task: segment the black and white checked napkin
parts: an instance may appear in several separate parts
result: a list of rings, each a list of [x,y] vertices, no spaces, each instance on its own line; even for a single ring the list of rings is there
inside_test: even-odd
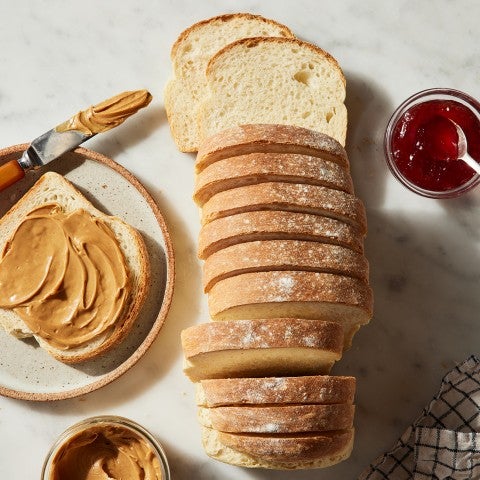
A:
[[[417,420],[405,431],[392,450],[375,460],[360,476],[357,480],[379,480],[383,479],[396,480],[453,480],[480,479],[480,360],[475,356],[471,356],[452,370],[444,377],[439,391]]]

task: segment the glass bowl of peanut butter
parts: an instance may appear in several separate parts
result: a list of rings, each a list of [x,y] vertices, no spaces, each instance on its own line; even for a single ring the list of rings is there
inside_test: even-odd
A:
[[[61,434],[50,450],[43,466],[41,480],[100,480],[104,479],[159,480],[170,480],[170,474],[167,459],[163,448],[153,435],[140,425],[129,419],[117,416],[98,416],[88,418],[70,427]]]

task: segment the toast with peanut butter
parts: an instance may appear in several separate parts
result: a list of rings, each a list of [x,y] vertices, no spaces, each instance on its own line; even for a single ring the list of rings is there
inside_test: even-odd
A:
[[[40,346],[57,359],[66,363],[77,363],[96,357],[118,344],[129,332],[139,314],[148,292],[150,269],[147,251],[141,234],[118,217],[108,216],[93,206],[68,180],[53,171],[44,174],[26,194],[0,219],[0,325],[9,333],[19,338],[34,337]]]

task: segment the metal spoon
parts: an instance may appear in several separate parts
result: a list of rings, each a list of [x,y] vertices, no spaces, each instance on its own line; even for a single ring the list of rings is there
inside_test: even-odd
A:
[[[464,161],[468,166],[474,170],[480,175],[480,165],[474,158],[469,155],[467,147],[467,140],[464,132],[460,126],[454,121],[449,119],[454,125],[457,131],[458,139],[458,160]]]

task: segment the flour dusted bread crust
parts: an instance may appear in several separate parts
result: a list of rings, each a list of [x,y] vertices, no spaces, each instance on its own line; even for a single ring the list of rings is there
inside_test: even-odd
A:
[[[339,324],[317,320],[309,320],[290,318],[279,318],[221,322],[210,322],[190,327],[182,331],[181,338],[185,359],[184,372],[193,382],[209,378],[219,378],[282,375],[295,375],[301,372],[313,374],[320,373],[328,373],[333,363],[341,358],[343,343],[343,329]]]
[[[354,434],[354,429],[332,432],[287,434],[239,434],[222,432],[202,426],[202,442],[207,455],[217,460],[234,465],[250,468],[261,468],[283,470],[290,470],[316,468],[324,468],[336,464],[349,457],[353,448]]]
[[[320,186],[301,183],[268,182],[243,187],[233,188],[216,194],[203,206],[201,215],[202,225],[218,218],[251,211],[274,210],[312,214],[336,219],[350,224],[359,230],[359,236],[365,236],[367,229],[366,215],[364,205],[356,196],[343,192]]]
[[[249,405],[302,404],[353,404],[356,382],[355,377],[320,375],[303,376],[250,378],[240,378],[206,379],[197,384],[196,395],[196,401],[198,406],[208,407]]]
[[[293,240],[316,241],[323,243],[329,243],[349,248],[359,253],[363,253],[363,237],[356,228],[351,225],[335,219],[316,215],[282,211],[253,211],[216,219],[203,226],[199,234],[198,251],[199,258],[204,259],[219,250],[235,244],[260,240]]]
[[[303,271],[269,271],[247,273],[224,279],[215,284],[210,291],[208,300],[211,317],[216,321],[263,318],[274,318],[289,317],[324,320],[339,323],[344,328],[344,348],[349,348],[354,334],[361,326],[368,323],[372,315],[372,291],[367,283],[356,278],[333,274]]]
[[[198,147],[197,109],[199,104],[208,93],[205,73],[208,62],[212,56],[230,42],[247,37],[267,36],[294,37],[289,28],[275,21],[247,13],[237,13],[218,16],[196,23],[182,32],[172,47],[171,55],[174,77],[167,83],[164,94],[166,111],[173,136],[179,150],[189,152],[196,151]]]
[[[202,425],[222,432],[239,433],[283,433],[316,432],[342,430],[352,428],[355,408],[352,404],[338,404],[323,405],[315,404],[291,405],[221,406],[212,408],[198,407],[198,419]]]
[[[333,138],[318,131],[293,125],[274,123],[265,123],[253,122],[241,125],[231,126],[202,140],[196,157],[195,168],[197,173],[217,161],[232,157],[254,153],[282,153],[297,154],[322,158],[336,163],[349,169],[347,153],[341,144]]]
[[[348,170],[341,166],[328,160],[308,155],[281,153],[253,153],[245,155],[241,155],[218,161],[206,168],[196,176],[194,199],[200,207],[214,195],[219,192],[243,186],[267,182],[284,182],[300,184],[319,185],[343,191],[349,193],[353,193],[353,186],[351,176]]]
[[[365,256],[354,251],[337,245],[325,244],[318,242],[290,240],[261,240],[233,245],[215,252],[204,261],[203,276],[204,291],[208,293],[215,284],[223,279],[250,272],[279,271],[287,270],[296,271],[312,271],[336,274],[355,277],[367,282],[369,267]]]
[[[28,328],[22,320],[12,309],[0,308],[0,323],[7,332],[19,338],[29,337],[33,336],[41,347],[58,360],[67,363],[77,363],[90,359],[99,355],[118,344],[128,333],[137,317],[144,302],[148,291],[150,272],[148,254],[142,237],[135,229],[116,217],[106,215],[97,209],[67,180],[59,174],[52,172],[46,172],[34,185],[0,220],[0,251],[27,214],[35,208],[54,202],[60,205],[63,211],[68,213],[79,209],[83,209],[95,217],[102,219],[114,233],[124,257],[128,272],[131,291],[123,310],[114,327],[106,332],[89,344],[66,350],[54,348]]]
[[[321,132],[337,140],[340,144],[345,145],[347,121],[347,112],[344,104],[345,96],[345,78],[336,60],[326,52],[315,45],[293,38],[258,37],[239,40],[228,45],[213,56],[207,65],[206,76],[210,95],[199,108],[199,120],[200,138],[204,139],[231,126],[257,123],[286,124],[304,127]]]

